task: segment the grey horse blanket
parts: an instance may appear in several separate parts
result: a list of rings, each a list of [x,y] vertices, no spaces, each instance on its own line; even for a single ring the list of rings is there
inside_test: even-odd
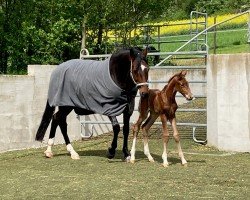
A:
[[[117,116],[121,114],[125,108],[127,101],[127,97],[124,91],[119,87],[115,83],[110,76],[109,65],[110,58],[103,61],[85,60],[78,59],[70,60],[61,64],[53,71],[51,76],[48,94],[48,101],[50,106],[71,106],[86,109],[92,111],[96,113],[105,115],[110,116]]]

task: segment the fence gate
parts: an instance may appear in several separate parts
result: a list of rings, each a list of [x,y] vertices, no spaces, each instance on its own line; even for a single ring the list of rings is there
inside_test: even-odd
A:
[[[207,127],[206,120],[206,76],[207,42],[207,36],[205,32],[200,39],[197,38],[191,45],[195,47],[188,51],[178,51],[181,49],[177,49],[175,52],[157,52],[149,53],[148,56],[160,56],[161,60],[156,66],[151,66],[149,76],[149,87],[152,88],[162,89],[172,75],[184,69],[188,70],[187,79],[190,83],[190,87],[196,99],[191,102],[187,103],[184,97],[179,94],[176,97],[179,107],[177,111],[177,124],[182,138],[193,138],[194,141],[200,143],[206,143],[206,131]],[[94,135],[98,135],[112,131],[112,127],[110,121],[106,116],[95,114],[96,115],[82,116],[79,117],[81,125],[81,136],[84,138],[88,138]],[[192,12],[190,16],[190,32],[192,37],[199,32],[201,26],[206,30],[207,24],[207,13]],[[136,97],[135,111],[131,118],[131,123],[135,122],[139,115],[138,110],[139,94]],[[161,122],[157,120],[154,124],[153,132],[162,133],[161,128]],[[104,55],[88,55],[82,56],[83,59],[96,58],[104,58],[109,56],[109,54]],[[198,21],[198,16],[204,16],[204,21]],[[122,116],[118,116],[119,123],[122,124]],[[196,28],[193,28],[194,24]]]

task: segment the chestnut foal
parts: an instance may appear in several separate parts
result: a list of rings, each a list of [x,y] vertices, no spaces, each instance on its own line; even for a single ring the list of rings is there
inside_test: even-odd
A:
[[[175,98],[177,92],[179,92],[188,100],[192,100],[193,96],[189,87],[189,84],[185,78],[187,71],[182,71],[176,74],[172,77],[161,91],[157,89],[150,89],[148,98],[141,99],[139,107],[140,115],[137,121],[133,127],[133,142],[131,150],[131,158],[130,162],[133,163],[135,162],[135,148],[137,136],[142,123],[146,118],[146,122],[142,125],[142,129],[144,145],[144,153],[148,158],[150,162],[155,162],[149,151],[148,142],[148,132],[150,128],[158,117],[160,116],[162,124],[163,130],[163,152],[162,156],[163,162],[163,166],[166,167],[168,166],[167,155],[167,146],[169,139],[169,134],[167,128],[167,121],[169,120],[172,126],[173,130],[173,136],[177,145],[179,156],[181,159],[182,165],[187,165],[187,162],[184,157],[181,147],[179,134],[177,129],[175,113],[178,107]],[[148,118],[148,112],[151,113]]]

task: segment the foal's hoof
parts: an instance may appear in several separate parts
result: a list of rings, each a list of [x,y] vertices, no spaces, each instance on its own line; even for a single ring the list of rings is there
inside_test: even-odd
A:
[[[149,162],[154,163],[154,159],[149,159]]]
[[[164,164],[163,162],[163,167],[165,168],[169,167],[169,164],[167,163]]]
[[[115,156],[115,151],[114,151],[110,148],[109,149],[108,147],[107,156],[109,159],[113,159]]]
[[[71,158],[74,160],[79,160],[80,158],[80,157],[77,153],[75,154],[71,154]]]
[[[188,166],[187,163],[182,164],[183,167],[187,167]]]
[[[130,162],[130,163],[134,164],[135,162],[136,161],[131,159]]]
[[[44,153],[46,158],[52,158],[53,157],[53,153],[49,151],[45,151]]]

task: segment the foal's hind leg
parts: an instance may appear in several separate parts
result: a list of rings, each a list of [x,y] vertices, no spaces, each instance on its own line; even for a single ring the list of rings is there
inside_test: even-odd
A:
[[[144,143],[144,154],[149,158],[147,159],[151,162],[154,162],[154,160],[150,153],[148,143],[148,133],[150,128],[153,124],[157,118],[159,116],[157,115],[151,115],[150,113],[150,115],[146,121],[142,126],[143,139]]]
[[[135,162],[135,153],[136,149],[135,145],[136,147],[136,142],[138,134],[138,133],[140,129],[141,124],[143,121],[142,117],[140,116],[137,122],[133,125],[132,129],[133,133],[133,140],[131,149],[130,153],[131,155],[130,162],[133,163]]]
[[[173,136],[177,145],[178,151],[179,156],[181,160],[183,166],[187,166],[187,162],[184,157],[184,154],[183,154],[180,142],[180,137],[177,129],[176,122],[176,118],[174,118],[170,120],[171,126],[172,124],[173,132]]]

